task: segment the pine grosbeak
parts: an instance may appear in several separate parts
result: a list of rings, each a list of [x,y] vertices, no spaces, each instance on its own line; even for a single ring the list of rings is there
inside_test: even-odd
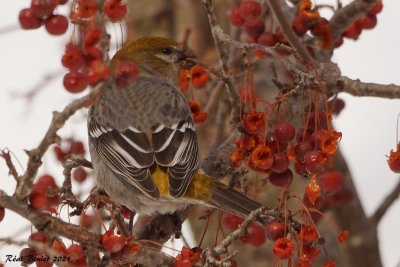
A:
[[[91,107],[88,120],[89,144],[98,187],[102,189],[115,201],[142,215],[165,214],[173,213],[193,204],[201,204],[218,208],[243,217],[247,216],[251,211],[257,209],[261,205],[242,194],[214,180],[199,170],[199,151],[194,125],[186,99],[177,87],[179,69],[188,69],[196,63],[195,57],[187,50],[180,48],[177,43],[169,39],[158,37],[145,37],[129,43],[116,53],[110,63],[111,71],[121,61],[133,61],[139,68],[139,75],[126,89],[117,88],[111,80],[97,103]]]

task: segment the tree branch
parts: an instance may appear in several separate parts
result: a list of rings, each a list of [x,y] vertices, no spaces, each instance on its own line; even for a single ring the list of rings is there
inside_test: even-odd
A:
[[[390,194],[387,195],[383,201],[376,210],[372,216],[371,219],[376,225],[379,224],[380,221],[383,217],[387,211],[391,206],[400,196],[400,179],[397,184],[390,193]]]
[[[29,196],[31,189],[32,184],[38,170],[42,163],[41,159],[49,147],[51,145],[57,142],[59,139],[57,132],[74,113],[78,110],[91,103],[98,97],[101,92],[103,88],[103,83],[99,83],[90,93],[85,96],[74,101],[67,105],[62,112],[53,112],[53,117],[50,125],[44,137],[41,141],[38,147],[34,149],[27,152],[29,158],[26,171],[20,178],[16,189],[15,194],[19,199],[23,199]]]
[[[212,3],[212,0],[203,0],[204,5],[205,5],[214,41],[217,51],[221,67],[224,82],[227,89],[232,107],[231,114],[231,123],[232,129],[235,129],[240,120],[240,110],[239,106],[240,98],[233,78],[229,72],[228,60],[227,59],[229,55],[226,52],[230,50],[226,48],[226,44],[220,40],[216,32],[220,27],[217,22]]]
[[[350,94],[354,96],[363,96],[378,97],[390,99],[395,99],[400,98],[400,86],[392,84],[386,85],[379,84],[373,83],[366,83],[359,80],[353,80],[347,77],[343,76],[337,80],[336,85],[338,92],[345,92]]]
[[[281,5],[277,0],[267,0],[268,3],[272,11],[280,26],[282,32],[285,36],[289,43],[299,54],[304,61],[315,67],[317,64],[314,59],[313,59],[300,41],[299,39],[293,30],[282,10]]]

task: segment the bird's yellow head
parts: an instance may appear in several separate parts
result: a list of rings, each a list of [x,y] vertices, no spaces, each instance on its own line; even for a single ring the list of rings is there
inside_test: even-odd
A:
[[[161,37],[143,37],[129,42],[114,55],[110,62],[110,68],[113,69],[118,62],[128,60],[135,62],[142,70],[149,68],[163,76],[175,84],[177,82],[179,70],[184,69],[188,69],[196,64],[196,58],[190,50],[182,48],[174,41],[170,39]]]

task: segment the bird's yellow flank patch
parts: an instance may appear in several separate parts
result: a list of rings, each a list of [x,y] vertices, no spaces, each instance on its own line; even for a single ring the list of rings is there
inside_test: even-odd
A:
[[[183,196],[183,198],[196,199],[207,201],[211,199],[212,193],[212,187],[215,186],[211,177],[199,170],[195,175],[186,192]],[[152,176],[153,181],[157,187],[161,195],[165,197],[169,195],[169,189],[168,174],[163,170],[158,167],[153,173]]]

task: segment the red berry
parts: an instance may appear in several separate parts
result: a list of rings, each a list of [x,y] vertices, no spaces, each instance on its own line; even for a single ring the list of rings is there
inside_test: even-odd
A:
[[[289,159],[285,153],[275,153],[273,156],[273,164],[271,168],[272,171],[276,173],[281,173],[285,171],[288,168],[289,164]]]
[[[48,243],[48,239],[44,233],[39,231],[40,232],[37,232],[33,233],[29,236],[28,241],[34,242],[41,243],[45,245],[49,244]]]
[[[354,22],[353,24],[349,26],[343,34],[343,36],[348,37],[346,38],[357,40],[360,34],[361,34],[361,30]]]
[[[247,34],[253,37],[256,37],[263,33],[265,28],[265,25],[263,20],[259,18],[251,18],[244,23],[244,28]]]
[[[77,70],[85,64],[85,57],[81,49],[75,45],[69,42],[66,46],[65,52],[62,58],[62,65],[71,70]]]
[[[292,22],[292,27],[296,34],[300,36],[304,35],[308,30],[308,21],[301,16],[296,16]]]
[[[85,169],[81,167],[79,167],[75,169],[74,170],[72,174],[72,178],[76,181],[80,183],[84,182],[86,179],[88,174],[87,173]]]
[[[112,253],[116,253],[122,250],[125,245],[126,241],[126,238],[123,236],[119,236],[114,234],[112,230],[105,232],[102,236],[102,244],[105,250],[110,252]]]
[[[383,4],[382,1],[377,2],[374,6],[371,6],[373,7],[369,10],[368,14],[371,15],[375,15],[381,12],[383,8]]]
[[[313,242],[318,239],[319,235],[315,227],[316,226],[308,225],[307,225],[302,227],[299,234],[300,238],[301,242],[302,240],[303,245],[307,245]]]
[[[68,27],[68,20],[65,16],[61,15],[53,15],[46,19],[45,23],[45,27],[48,33],[49,33],[53,35],[59,35],[63,34],[67,31]]]
[[[266,235],[270,240],[275,241],[280,238],[283,238],[285,234],[285,228],[286,228],[284,224],[280,222],[276,221],[272,221],[266,225]]]
[[[114,74],[116,82],[117,87],[122,88],[120,89],[125,88],[129,86],[136,78],[138,74],[138,68],[136,64],[134,62],[130,61],[122,61],[117,64],[117,65],[115,69]]]
[[[305,142],[300,142],[296,144],[295,148],[295,152],[296,158],[297,160],[301,160],[302,161],[307,152],[312,151],[314,148],[313,143],[312,145],[311,141],[303,141]]]
[[[336,115],[337,115],[344,109],[345,105],[345,103],[343,99],[339,98],[335,98],[333,99],[328,101],[328,107],[331,112]]]
[[[242,1],[242,2],[239,7],[239,9],[241,17],[245,19],[246,20],[258,17],[261,13],[261,7],[259,3],[253,0],[248,0],[246,1]]]
[[[223,213],[221,220],[223,225],[229,230],[231,231],[236,230],[243,221],[243,219],[235,215],[228,213]]]
[[[293,139],[295,135],[295,127],[289,122],[282,122],[277,125],[274,131],[277,141],[282,142],[287,142]]]
[[[360,19],[355,22],[357,26],[361,29],[373,29],[377,24],[377,19],[376,15],[368,15]]]
[[[340,47],[343,43],[344,41],[343,36],[339,36],[341,37],[338,37],[337,41],[335,42],[334,47],[336,48]]]
[[[35,16],[30,8],[24,8],[26,9],[22,9],[19,14],[19,22],[22,28],[25,29],[36,29],[40,27],[42,25],[43,21],[42,19]]]
[[[293,179],[293,174],[291,170],[290,169],[286,169],[286,171],[279,173],[272,172],[269,176],[268,178],[271,184],[272,184],[279,187],[286,187],[288,186],[292,183]]]
[[[330,25],[328,20],[322,17],[320,17],[314,22],[312,27],[311,28],[311,33],[316,36],[324,36],[330,33]]]
[[[343,186],[343,176],[341,172],[337,171],[328,171],[330,172],[326,172],[319,176],[319,186],[323,189],[327,191],[336,191],[339,189]]]
[[[271,32],[263,32],[257,39],[257,43],[262,45],[270,47],[275,45],[278,41],[276,35]]]
[[[297,142],[308,141],[310,140],[313,132],[312,130],[302,128],[299,130],[298,131],[296,135],[296,140]]]
[[[84,47],[87,48],[93,46],[94,46],[99,42],[101,38],[101,33],[103,32],[99,29],[95,28],[86,33],[84,39]]]
[[[323,152],[316,150],[311,150],[313,151],[308,151],[304,156],[304,164],[307,170],[310,172],[320,171],[323,170],[326,159],[326,157]]]
[[[56,6],[56,2],[53,0],[32,0],[31,3],[31,9],[34,15],[38,18],[44,18],[50,16],[54,10]]]
[[[126,16],[127,12],[127,7],[126,3],[122,0],[107,0],[104,4],[104,11],[107,16],[112,22],[116,22],[121,20]]]
[[[22,263],[29,265],[33,263],[35,256],[37,253],[35,249],[31,248],[25,248],[21,250],[19,255],[21,259]]]
[[[318,248],[311,246],[305,246],[303,245],[301,249],[301,251],[304,257],[310,261],[312,261],[319,257],[321,252],[322,251]]]
[[[5,215],[5,211],[4,207],[1,207],[0,205],[0,222],[4,219]]]
[[[311,208],[319,210],[323,207],[324,203],[324,200],[322,196],[320,196],[316,199],[314,203],[311,203],[309,196],[306,194],[304,194],[303,197],[303,203],[307,208]]]
[[[79,18],[87,18],[91,17],[96,13],[97,7],[96,2],[93,0],[77,0],[74,12]]]
[[[80,259],[84,257],[84,254],[81,246],[77,244],[72,244],[68,247],[67,252],[71,259],[71,261],[75,261]]]
[[[64,86],[67,90],[68,91],[72,93],[77,93],[81,92],[87,87],[88,83],[87,77],[85,74],[75,71],[71,71],[64,76],[63,80],[63,84]]]
[[[294,250],[294,246],[293,242],[289,239],[284,238],[280,238],[275,241],[273,248],[273,253],[280,259],[285,259],[290,258],[293,254]]]
[[[261,225],[257,223],[253,223],[247,228],[248,238],[248,243],[252,244],[253,246],[258,247],[264,244],[266,239],[265,228]]]
[[[236,27],[240,27],[244,24],[244,20],[243,17],[241,17],[240,13],[239,8],[234,8],[231,10],[230,17],[230,21],[232,25]]]
[[[79,141],[72,141],[70,144],[70,149],[69,147],[70,152],[69,153],[78,155],[82,155],[82,157],[85,153],[85,150],[83,142]]]

